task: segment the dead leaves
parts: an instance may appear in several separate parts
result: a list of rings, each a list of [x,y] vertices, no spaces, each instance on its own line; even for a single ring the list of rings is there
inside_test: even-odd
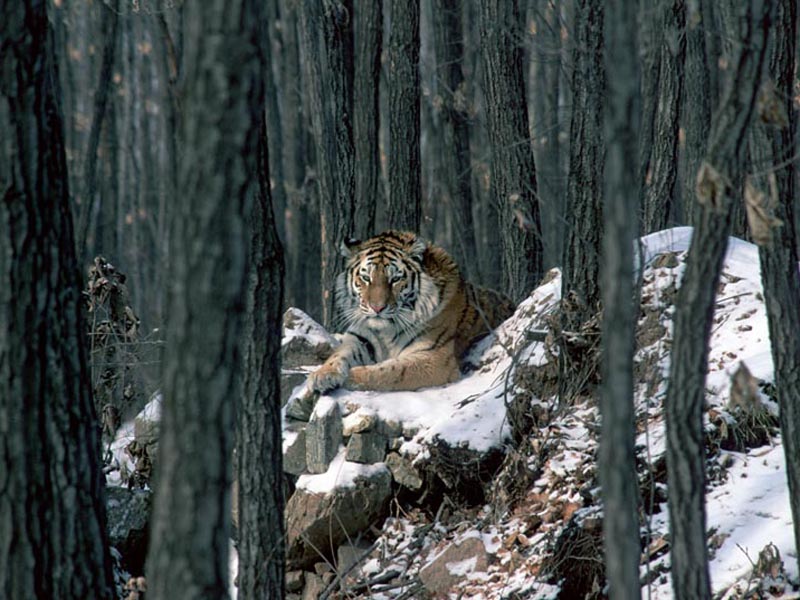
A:
[[[782,221],[774,216],[778,203],[778,195],[776,178],[774,173],[770,173],[767,178],[769,183],[770,193],[766,194],[755,187],[750,177],[746,179],[744,189],[744,197],[748,226],[754,242],[760,246],[771,246],[773,230],[783,225]]]

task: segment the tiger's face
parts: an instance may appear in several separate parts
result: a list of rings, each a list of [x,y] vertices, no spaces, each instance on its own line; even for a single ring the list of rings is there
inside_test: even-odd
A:
[[[429,289],[430,285],[425,279],[422,260],[427,244],[412,233],[389,231],[363,242],[352,242],[344,246],[343,251],[348,258],[346,270],[340,278],[338,292],[341,297],[342,318],[348,326],[361,323],[371,328],[379,328],[401,325],[414,317],[421,291]]]

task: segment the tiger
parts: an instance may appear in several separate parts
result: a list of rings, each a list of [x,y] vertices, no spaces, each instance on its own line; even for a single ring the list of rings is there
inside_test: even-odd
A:
[[[308,377],[307,386],[311,392],[325,393],[340,387],[353,390],[397,391],[444,385],[459,379],[462,359],[472,344],[489,333],[512,314],[515,308],[510,299],[500,293],[473,285],[464,279],[456,263],[444,249],[408,231],[389,230],[365,241],[350,240],[341,245],[346,261],[345,269],[336,279],[334,302],[337,308],[342,342],[330,357]]]

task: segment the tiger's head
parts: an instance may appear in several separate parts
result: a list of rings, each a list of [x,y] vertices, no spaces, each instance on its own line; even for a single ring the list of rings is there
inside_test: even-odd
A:
[[[403,328],[418,321],[428,309],[435,291],[435,286],[424,271],[424,257],[428,244],[411,232],[388,231],[362,242],[351,240],[342,244],[342,252],[347,258],[345,272],[340,275],[337,284],[337,302],[341,309],[341,317],[346,327],[365,325],[373,330],[394,325]]]

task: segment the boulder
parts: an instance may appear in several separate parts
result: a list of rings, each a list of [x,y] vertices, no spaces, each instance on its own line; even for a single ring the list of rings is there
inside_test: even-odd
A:
[[[471,574],[477,572],[486,572],[488,565],[489,557],[484,544],[480,538],[474,537],[469,537],[449,546],[440,554],[419,571],[419,577],[428,592],[433,595],[446,595],[451,588],[467,578]]]
[[[361,476],[356,477],[352,484],[326,493],[317,493],[298,487],[287,503],[286,511],[287,533],[287,558],[291,568],[307,568],[321,559],[320,552],[328,553],[348,539],[353,539],[384,515],[391,492],[391,475],[385,467],[376,468],[372,467]]]
[[[334,399],[323,396],[318,401],[312,414],[305,431],[306,463],[306,472],[313,474],[324,473],[337,453],[342,440],[342,418],[338,403]]]
[[[305,575],[305,583],[302,596],[303,600],[317,600],[325,589],[325,584],[322,577],[314,573],[306,572]]]
[[[379,433],[375,432],[365,432],[363,433],[353,433],[348,441],[346,458],[349,461],[366,464],[375,464],[383,461],[386,454],[387,441],[385,437]]]
[[[337,550],[337,556],[336,569],[339,576],[346,580],[352,578],[356,579],[360,578],[362,574],[359,566],[355,566],[373,546],[364,540],[356,540],[343,543]]]
[[[282,368],[291,369],[301,366],[318,365],[325,361],[339,344],[338,340],[304,312],[296,308],[289,308],[285,313],[283,319],[283,335],[281,352]]]
[[[409,459],[395,452],[390,452],[386,457],[386,464],[392,474],[395,481],[399,484],[411,490],[415,491],[421,489],[423,483],[423,479],[421,475]]]
[[[287,426],[284,432],[283,465],[284,472],[296,475],[300,475],[306,471],[306,425],[295,422]]]
[[[106,491],[106,504],[109,539],[110,545],[117,548],[121,555],[121,566],[132,575],[136,576],[144,574],[144,566],[149,539],[148,528],[152,502],[152,494],[151,490],[131,489],[115,486],[107,486]]]

